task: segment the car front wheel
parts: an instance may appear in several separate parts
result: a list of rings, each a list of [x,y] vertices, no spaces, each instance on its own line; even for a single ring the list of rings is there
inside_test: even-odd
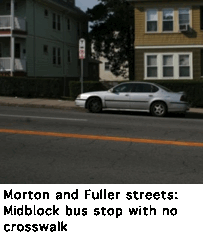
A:
[[[156,102],[152,104],[151,109],[151,114],[154,116],[161,117],[165,116],[167,112],[167,108],[165,103],[161,102]]]
[[[101,112],[102,108],[102,104],[100,99],[98,98],[92,98],[88,101],[88,105],[87,106],[89,111],[93,113],[97,113]]]

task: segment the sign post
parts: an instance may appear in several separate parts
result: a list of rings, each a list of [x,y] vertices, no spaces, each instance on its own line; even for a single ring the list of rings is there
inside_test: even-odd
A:
[[[81,61],[81,75],[80,79],[81,85],[81,93],[83,93],[83,61],[85,58],[85,54],[86,44],[85,39],[80,39],[79,42],[79,58]]]

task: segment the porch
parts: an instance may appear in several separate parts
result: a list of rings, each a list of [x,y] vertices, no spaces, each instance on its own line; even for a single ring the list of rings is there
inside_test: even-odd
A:
[[[3,57],[5,58],[0,58],[0,73],[5,72],[11,72],[12,70],[12,58],[8,57]],[[14,71],[17,71],[26,72],[26,61],[25,59],[21,59],[15,58],[14,61]]]
[[[1,14],[0,19],[0,30],[7,30],[12,29],[12,15],[4,15],[2,16]],[[14,30],[26,31],[26,20],[24,18],[18,17],[14,17]]]

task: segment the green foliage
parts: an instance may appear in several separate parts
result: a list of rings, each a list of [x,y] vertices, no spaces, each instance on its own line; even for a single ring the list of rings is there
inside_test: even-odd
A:
[[[90,17],[91,27],[90,37],[94,44],[95,53],[94,57],[105,56],[109,61],[111,66],[111,70],[114,75],[118,76],[122,76],[127,78],[127,71],[129,67],[129,78],[132,79],[134,78],[134,10],[132,6],[125,0],[100,0],[100,3],[92,9],[88,9],[87,13]]]
[[[103,86],[101,82],[87,81],[83,83],[84,90],[84,94],[85,92],[98,91],[102,91],[107,90],[104,85]],[[77,98],[76,97],[81,93],[81,83],[76,81],[72,81],[71,83],[70,81],[70,96],[73,100]]]
[[[61,89],[62,84],[62,80],[58,79],[45,79],[41,78],[33,79],[35,78],[13,77],[0,77],[0,95],[3,96],[15,96],[29,98],[57,98],[61,96],[62,96]]]

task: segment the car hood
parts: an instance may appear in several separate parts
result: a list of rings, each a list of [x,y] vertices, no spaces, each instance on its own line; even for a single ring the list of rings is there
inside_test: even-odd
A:
[[[88,97],[94,95],[95,97],[95,95],[99,96],[103,96],[107,93],[109,92],[107,91],[92,91],[94,92],[89,92],[81,94],[81,97]]]

